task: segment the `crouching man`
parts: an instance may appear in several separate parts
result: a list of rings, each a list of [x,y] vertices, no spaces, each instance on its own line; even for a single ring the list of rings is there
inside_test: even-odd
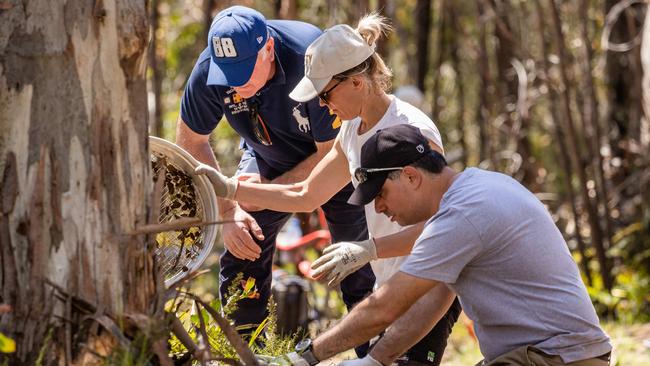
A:
[[[392,345],[399,344],[400,332],[388,327],[426,293],[441,281],[456,293],[466,313],[473,321],[484,359],[478,365],[541,365],[604,366],[609,364],[611,346],[609,338],[599,326],[599,321],[566,243],[542,203],[518,182],[503,174],[470,168],[458,173],[448,166],[443,156],[431,149],[418,129],[406,124],[381,130],[363,145],[359,167],[354,174],[361,183],[350,198],[350,203],[363,204],[375,199],[375,210],[404,226],[428,220],[409,257],[396,274],[374,293],[358,305],[337,325],[314,340],[301,341],[296,351],[282,357],[283,361],[301,365],[312,365],[368,340],[388,328],[385,334],[365,358],[343,362],[348,366],[378,366],[390,364],[399,353]],[[394,241],[405,255],[411,251],[411,246]],[[341,260],[340,256],[331,256],[333,261]]]

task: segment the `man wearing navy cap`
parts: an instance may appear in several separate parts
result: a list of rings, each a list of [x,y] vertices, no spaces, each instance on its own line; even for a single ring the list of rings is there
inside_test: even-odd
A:
[[[551,366],[605,366],[609,364],[611,346],[609,336],[599,327],[599,320],[565,241],[545,207],[533,194],[515,180],[503,174],[472,168],[457,172],[448,166],[443,156],[429,147],[428,141],[416,126],[401,124],[378,131],[362,147],[359,167],[354,174],[360,183],[351,198],[352,203],[363,205],[374,200],[375,210],[386,215],[401,225],[409,225],[427,220],[423,231],[413,246],[395,242],[392,252],[397,255],[410,254],[397,273],[370,296],[359,304],[339,323],[313,341],[307,340],[297,346],[296,351],[272,360],[272,364],[289,363],[302,366],[313,366],[329,357],[371,338],[388,327],[387,331],[366,357],[342,362],[341,366],[379,366],[392,364],[391,353],[402,334],[389,326],[430,290],[441,282],[455,292],[469,318],[473,320],[481,351],[485,359],[476,366],[511,366],[528,365]]]
[[[305,103],[295,102],[287,96],[304,75],[304,55],[308,45],[322,33],[313,25],[296,21],[266,20],[258,11],[240,6],[234,6],[220,12],[214,19],[210,28],[207,47],[200,55],[189,78],[182,98],[180,116],[177,126],[177,143],[202,162],[218,168],[218,164],[209,145],[209,136],[223,116],[241,137],[241,146],[244,152],[237,173],[241,179],[278,183],[290,183],[303,180],[331,147],[342,122],[326,108],[320,107],[317,98]],[[243,221],[223,226],[223,236],[226,249],[221,258],[221,281],[220,290],[223,297],[232,280],[240,272],[255,279],[260,299],[246,299],[239,304],[233,320],[243,333],[253,331],[266,316],[266,307],[270,294],[272,260],[276,236],[290,214],[241,206],[233,201],[220,199],[218,203],[221,219]],[[363,208],[347,204],[353,186],[348,185],[323,206],[334,241],[366,240],[368,234]],[[345,303],[349,307],[360,300],[372,290],[375,276],[367,265],[343,282],[341,287]]]

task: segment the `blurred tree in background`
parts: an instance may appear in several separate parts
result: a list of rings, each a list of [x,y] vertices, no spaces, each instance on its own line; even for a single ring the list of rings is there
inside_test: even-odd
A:
[[[180,99],[185,82],[200,52],[206,45],[207,30],[214,14],[227,6],[238,4],[254,7],[270,18],[299,19],[324,28],[342,22],[355,26],[360,16],[372,10],[389,17],[396,30],[377,48],[395,72],[394,87],[413,84],[422,90],[426,99],[421,108],[432,115],[442,133],[447,152],[458,168],[476,165],[510,174],[536,193],[549,208],[575,256],[600,315],[627,320],[650,320],[650,93],[650,25],[646,17],[647,4],[639,0],[614,1],[490,0],[467,1],[433,0],[362,0],[353,2],[328,0],[219,1],[215,0],[151,0],[150,13],[153,35],[149,59],[149,90],[151,133],[173,140]],[[238,138],[225,122],[213,134],[213,148],[225,172],[233,173],[239,157]]]

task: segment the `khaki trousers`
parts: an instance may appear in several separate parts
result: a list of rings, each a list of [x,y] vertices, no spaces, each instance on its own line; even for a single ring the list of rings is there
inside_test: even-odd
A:
[[[609,366],[609,355],[596,358],[592,358],[569,363],[564,363],[560,357],[546,354],[540,350],[532,346],[523,346],[500,356],[489,362],[481,361],[475,366],[566,366]]]

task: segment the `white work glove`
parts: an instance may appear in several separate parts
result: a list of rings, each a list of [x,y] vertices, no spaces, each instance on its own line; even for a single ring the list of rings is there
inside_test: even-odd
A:
[[[272,356],[256,355],[255,356],[258,362],[262,366],[309,366],[308,362],[296,352],[291,352],[277,357]]]
[[[218,197],[220,197],[232,200],[234,196],[237,189],[238,183],[237,179],[227,177],[220,172],[216,169],[208,165],[201,163],[195,170],[195,174],[200,175],[206,175],[212,184],[215,192]]]
[[[329,286],[333,286],[339,283],[350,274],[363,266],[370,261],[377,259],[376,247],[373,239],[371,238],[363,241],[353,242],[341,242],[333,244],[325,248],[322,256],[312,263],[312,277],[319,279],[325,277]]]
[[[346,360],[338,364],[338,366],[383,366],[380,362],[376,360],[371,356],[370,355],[366,355],[366,356],[360,359]]]

